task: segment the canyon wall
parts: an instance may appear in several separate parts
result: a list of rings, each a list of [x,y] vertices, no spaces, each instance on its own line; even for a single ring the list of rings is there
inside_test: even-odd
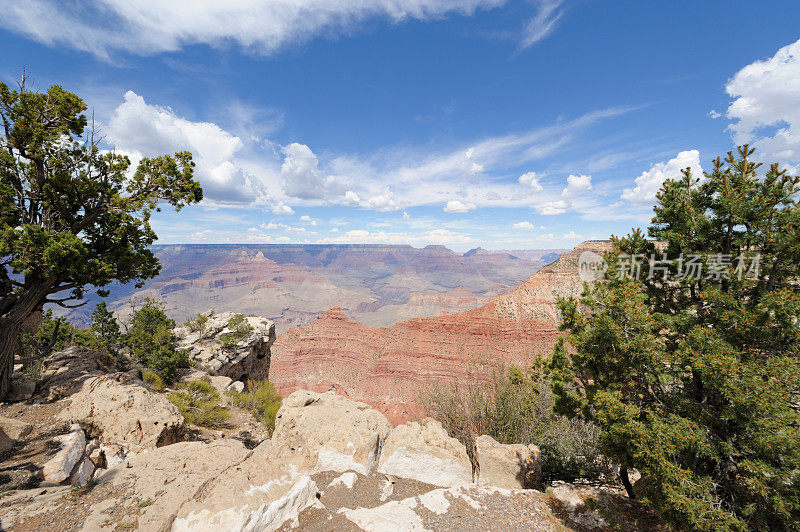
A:
[[[394,424],[420,416],[420,398],[428,387],[487,378],[496,369],[512,364],[522,367],[528,367],[539,354],[549,354],[558,336],[558,316],[555,304],[558,296],[579,296],[583,285],[578,273],[578,261],[581,253],[588,250],[601,254],[609,248],[608,242],[591,241],[582,244],[536,272],[512,292],[497,296],[478,308],[446,316],[416,318],[387,327],[373,328],[355,321],[341,308],[331,308],[306,325],[280,334],[273,345],[269,377],[284,396],[299,388],[321,391],[330,390],[369,403],[383,412]]]

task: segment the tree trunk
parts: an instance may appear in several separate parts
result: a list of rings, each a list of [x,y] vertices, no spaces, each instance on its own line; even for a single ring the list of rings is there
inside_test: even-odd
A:
[[[619,476],[626,491],[629,498],[636,499],[635,493],[634,492],[633,487],[629,479],[628,470],[626,466],[621,467],[619,472]]]
[[[20,344],[21,324],[4,320],[0,322],[0,401],[4,400],[8,393],[11,385],[11,378],[14,366],[14,361],[20,349]]]

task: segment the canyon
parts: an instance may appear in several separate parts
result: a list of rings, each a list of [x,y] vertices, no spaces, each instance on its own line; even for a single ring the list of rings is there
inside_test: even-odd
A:
[[[330,391],[370,404],[379,410],[394,424],[421,417],[423,396],[432,386],[466,386],[489,379],[493,373],[513,365],[524,368],[530,366],[538,356],[548,356],[559,335],[556,302],[558,297],[579,296],[584,285],[578,273],[580,254],[588,250],[601,255],[611,247],[607,241],[588,241],[563,254],[555,261],[541,268],[511,292],[494,297],[479,307],[450,315],[415,318],[386,327],[373,327],[360,323],[340,307],[330,308],[305,326],[291,329],[278,336],[271,349],[268,377],[284,396],[298,389]]]
[[[161,273],[140,288],[117,284],[109,287],[108,305],[123,321],[146,296],[161,301],[168,315],[179,323],[209,309],[219,312],[229,311],[261,316],[275,322],[278,334],[309,322],[326,309],[337,306],[358,322],[375,327],[386,326],[412,318],[456,313],[481,306],[494,297],[508,292],[542,266],[558,257],[561,250],[486,251],[478,247],[463,254],[435,245],[418,248],[406,245],[306,245],[302,244],[238,245],[159,245],[151,248],[163,266]],[[69,312],[66,316],[76,325],[87,326],[98,296],[89,295],[89,304]]]

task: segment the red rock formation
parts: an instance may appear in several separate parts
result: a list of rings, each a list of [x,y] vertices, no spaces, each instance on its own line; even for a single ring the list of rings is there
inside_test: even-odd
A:
[[[461,313],[438,317],[412,319],[390,327],[372,328],[353,321],[338,307],[330,309],[305,326],[290,330],[278,337],[272,348],[269,377],[283,395],[300,388],[322,391],[331,390],[370,403],[385,413],[392,423],[401,423],[420,414],[419,399],[425,388],[431,384],[487,377],[496,368],[510,364],[527,367],[541,354],[548,355],[558,337],[556,296],[578,296],[583,288],[578,272],[578,256],[587,249],[601,253],[609,247],[606,242],[587,242],[564,254],[555,262],[542,268],[514,291],[494,298],[484,306]]]

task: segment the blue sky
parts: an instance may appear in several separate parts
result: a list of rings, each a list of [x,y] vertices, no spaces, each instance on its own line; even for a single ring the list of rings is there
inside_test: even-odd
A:
[[[73,2],[0,0],[0,80],[15,82],[24,67],[40,89],[57,82],[86,99],[110,147],[136,158],[184,149],[192,150],[207,197],[200,206],[159,214],[153,222],[162,243],[376,243],[443,244],[458,251],[480,246],[492,249],[557,248],[647,225],[655,190],[683,167],[707,168],[711,159],[746,141],[757,145],[759,157],[799,168],[800,153],[800,2],[790,1],[746,2],[551,0],[281,0],[232,2],[121,0]]]

